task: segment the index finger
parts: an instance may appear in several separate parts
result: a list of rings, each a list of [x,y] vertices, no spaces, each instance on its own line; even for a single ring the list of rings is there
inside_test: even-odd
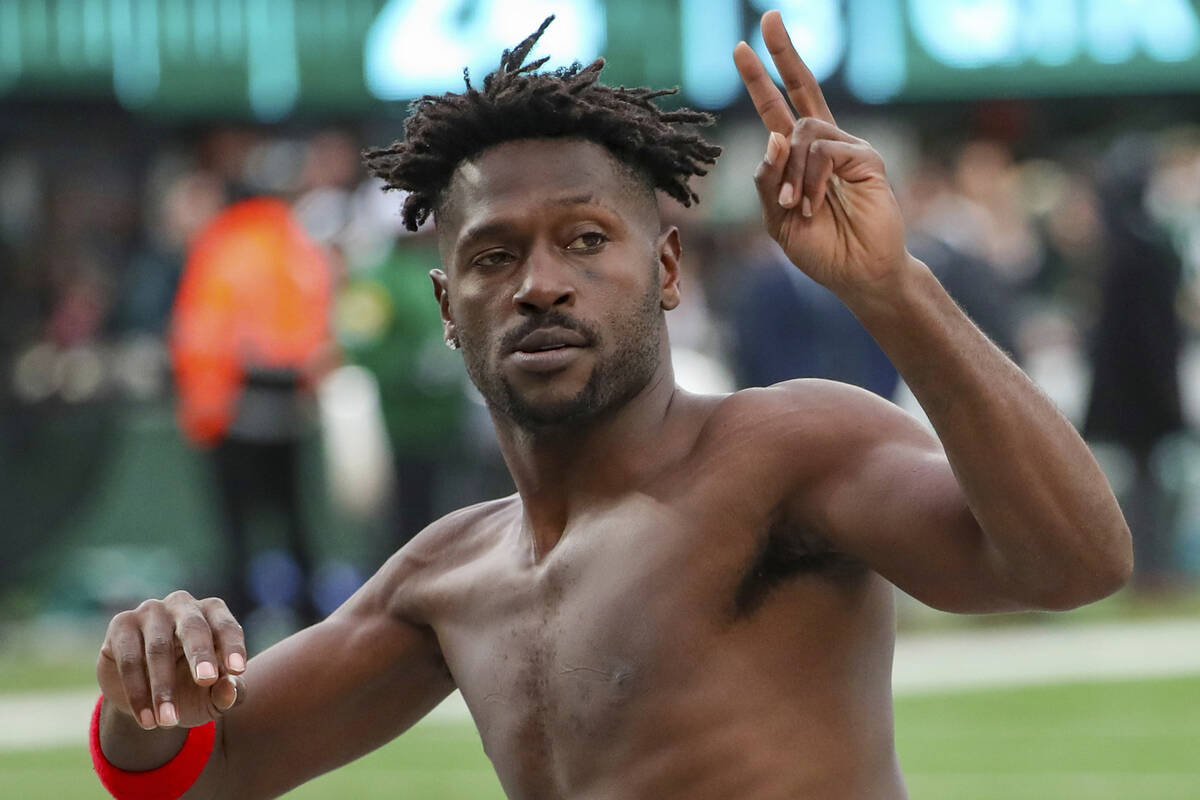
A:
[[[801,116],[821,119],[832,124],[836,124],[817,81],[795,50],[779,12],[773,10],[765,13],[761,21],[761,29],[765,45],[776,66],[792,104]]]
[[[739,74],[764,125],[771,131],[778,132],[788,138],[791,134],[794,121],[794,117],[784,97],[751,47],[743,40],[734,49],[734,62]]]

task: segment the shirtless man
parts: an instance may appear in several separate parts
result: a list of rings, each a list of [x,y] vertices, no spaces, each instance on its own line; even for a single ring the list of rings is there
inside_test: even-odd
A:
[[[401,734],[456,688],[462,692],[505,791],[513,798],[665,799],[904,798],[906,792],[894,749],[890,679],[893,638],[893,585],[937,608],[962,612],[1071,608],[1111,593],[1131,570],[1129,532],[1104,477],[1076,432],[1017,367],[981,334],[905,247],[902,221],[875,150],[835,126],[819,88],[792,48],[778,14],[768,13],[762,29],[798,118],[745,43],[733,57],[771,137],[755,177],[767,229],[797,266],[837,293],[881,344],[926,410],[938,437],[879,397],[841,384],[807,379],[721,397],[691,395],[674,384],[663,314],[681,299],[678,231],[660,225],[653,186],[688,202],[687,178],[715,159],[716,149],[679,127],[704,115],[657,110],[643,92],[594,85],[599,65],[556,76],[521,67],[540,31],[507,55],[481,91],[428,99],[413,111],[405,141],[369,154],[367,163],[393,187],[408,189],[404,217],[411,226],[435,214],[444,268],[431,272],[449,344],[461,346],[469,374],[487,399],[518,494],[455,512],[421,532],[336,613],[245,663],[241,632],[221,601],[176,593],[115,616],[99,656],[99,745],[109,764],[128,770],[152,770],[180,751],[187,729],[216,720],[216,745],[187,798],[269,798],[360,756]]]

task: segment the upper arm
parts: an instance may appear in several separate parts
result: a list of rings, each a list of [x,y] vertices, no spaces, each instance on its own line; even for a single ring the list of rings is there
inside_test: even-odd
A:
[[[974,612],[1008,610],[1019,607],[1006,587],[1004,564],[983,533],[936,437],[908,414],[874,394],[847,385],[824,381],[799,381],[774,386],[772,402],[791,408],[789,429],[778,440],[785,443],[782,455],[792,480],[787,482],[786,513],[802,529],[815,533],[827,547],[859,559],[907,593],[932,606],[945,610]]]
[[[245,675],[246,700],[222,718],[218,730],[223,766],[202,778],[210,787],[196,786],[196,796],[222,795],[222,786],[236,786],[238,798],[275,797],[293,787],[348,762],[384,744],[418,721],[455,688],[432,629],[409,622],[396,612],[393,600],[397,581],[403,580],[403,557],[396,556],[329,618],[284,640],[249,661]]]

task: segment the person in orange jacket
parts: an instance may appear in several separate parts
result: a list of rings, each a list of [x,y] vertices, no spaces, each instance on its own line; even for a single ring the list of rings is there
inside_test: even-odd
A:
[[[332,346],[329,325],[332,273],[328,256],[308,237],[283,201],[261,197],[241,201],[224,210],[196,237],[190,249],[172,315],[169,345],[178,391],[178,421],[190,442],[211,452],[220,497],[230,560],[228,598],[246,614],[252,609],[249,570],[249,518],[260,505],[281,514],[286,521],[287,545],[303,579],[297,608],[305,623],[318,618],[311,596],[312,563],[303,522],[298,482],[300,444],[304,426],[304,394],[314,367],[324,359]]]

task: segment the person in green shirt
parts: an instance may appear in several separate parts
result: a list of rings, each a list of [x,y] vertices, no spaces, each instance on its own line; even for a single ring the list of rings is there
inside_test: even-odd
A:
[[[440,329],[440,318],[428,275],[429,269],[440,264],[435,241],[427,234],[400,238],[387,256],[377,264],[350,277],[336,302],[335,326],[346,360],[368,369],[378,380],[384,422],[393,455],[396,484],[389,523],[388,552],[407,541],[443,511],[437,498],[446,495],[444,484],[459,457],[468,403],[461,359],[445,348]]]

